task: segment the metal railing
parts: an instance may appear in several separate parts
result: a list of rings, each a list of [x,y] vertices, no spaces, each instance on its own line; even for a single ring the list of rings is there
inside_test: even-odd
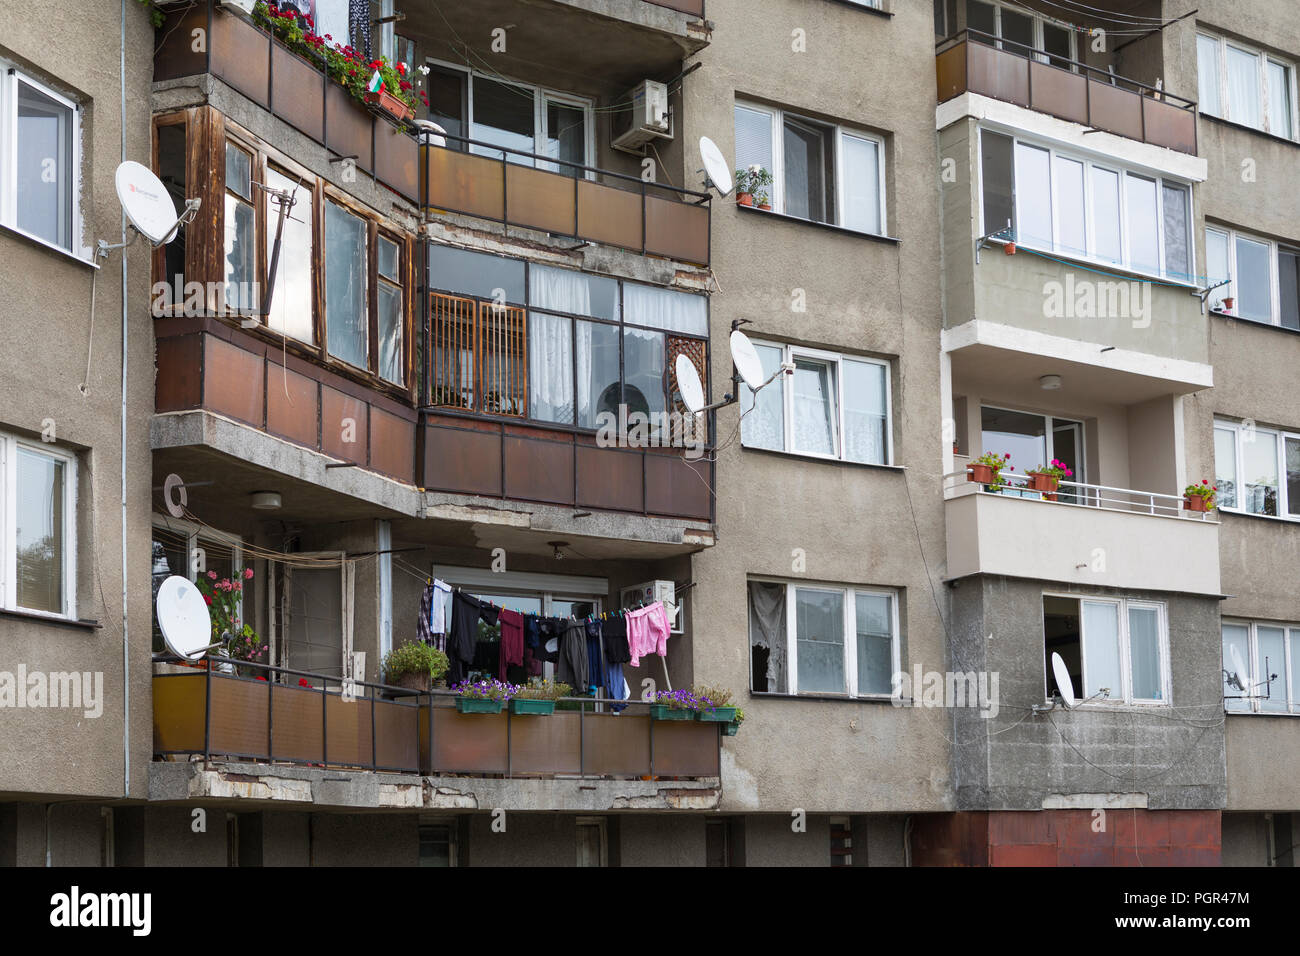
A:
[[[1217,522],[1213,512],[1198,512],[1185,509],[1183,496],[1114,487],[1090,483],[1060,480],[1056,492],[1043,492],[1029,487],[1033,479],[1026,475],[1003,472],[994,484],[982,484],[981,491],[1004,496],[1130,513],[1143,514]],[[974,483],[969,468],[943,475],[945,497],[955,497],[960,490]]]

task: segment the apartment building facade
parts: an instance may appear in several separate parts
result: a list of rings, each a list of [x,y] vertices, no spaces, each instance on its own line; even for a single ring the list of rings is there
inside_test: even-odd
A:
[[[347,4],[310,4],[311,21],[202,1],[141,7],[81,14],[52,51],[39,23],[6,34],[19,142],[62,102],[84,186],[67,201],[118,229],[112,174],[122,154],[152,167],[176,200],[202,199],[183,236],[150,254],[133,245],[123,289],[100,268],[94,358],[126,312],[127,544],[120,542],[117,369],[81,395],[83,352],[32,337],[0,410],[0,454],[10,494],[42,496],[65,545],[61,575],[27,570],[19,520],[14,583],[56,580],[79,604],[6,603],[0,671],[103,670],[103,717],[4,709],[0,861],[21,864],[818,865],[1289,864],[1292,813],[1290,652],[1300,421],[1286,394],[1296,309],[1285,180],[1295,143],[1295,57],[1280,4],[1258,2],[1245,19],[1209,4],[1095,4],[798,0],[653,0],[374,4],[368,24],[348,24]],[[507,611],[582,621],[674,594],[668,653],[621,666],[631,700],[569,701],[549,717],[459,714],[450,695],[401,695],[385,684],[384,655],[418,636],[423,594],[435,579]],[[269,646],[264,668],[194,669],[167,656],[150,599],[168,575],[240,582],[239,619]],[[85,340],[92,237],[65,246],[20,217],[0,231],[26,265],[2,281],[18,315],[57,314],[60,344]],[[357,102],[310,49],[309,33],[398,61],[419,107],[414,127]],[[746,718],[733,737],[715,723],[653,720],[642,695],[694,685],[729,687]],[[764,170],[753,205],[705,180],[700,137],[712,140],[735,171]],[[125,552],[130,683],[129,788],[124,785],[122,642],[86,654],[119,617]],[[734,375],[731,332],[746,333],[770,382],[755,393]],[[74,48],[120,30],[126,42],[78,75],[59,75]],[[684,414],[676,359],[693,364],[717,412]],[[611,442],[600,425],[622,408],[666,423]],[[1020,476],[1057,458],[1072,472],[1054,493],[1032,490]],[[1181,489],[1206,478],[1220,486],[1218,512],[1187,512]],[[982,453],[1008,455],[1000,484],[968,480]],[[53,740],[85,743],[72,761],[50,760]],[[1074,690],[1058,685],[1051,654],[1060,654]],[[485,615],[480,651],[500,633]]]

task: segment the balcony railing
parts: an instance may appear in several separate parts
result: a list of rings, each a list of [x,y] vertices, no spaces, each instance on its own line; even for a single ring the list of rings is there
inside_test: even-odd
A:
[[[512,225],[707,266],[710,259],[710,194],[647,181],[633,176],[451,134],[437,134],[464,149],[421,143],[420,164],[425,209],[458,213]]]
[[[1029,488],[1031,479],[1025,475],[1002,472],[999,486],[982,485],[984,491],[1009,497],[1037,500],[1115,511],[1217,522],[1212,512],[1199,512],[1188,510],[1185,506],[1183,496],[1120,488],[1089,483],[1060,480],[1055,494],[1048,494]],[[968,469],[944,475],[945,497],[950,497],[973,482]]]
[[[345,698],[338,678],[267,665],[236,663],[234,673],[225,673],[210,659],[153,676],[154,752],[159,757],[202,756],[205,761],[245,761],[429,775],[449,773],[509,777],[551,777],[708,778],[720,776],[722,724],[696,721],[654,721],[645,702],[565,697],[551,716],[459,714],[451,691],[419,692],[356,680]],[[615,704],[626,707],[623,713],[612,712]]]
[[[1196,102],[1073,60],[1003,40],[975,30],[967,30],[943,41],[935,54],[939,103],[968,92],[984,95],[1135,140],[1197,155]]]

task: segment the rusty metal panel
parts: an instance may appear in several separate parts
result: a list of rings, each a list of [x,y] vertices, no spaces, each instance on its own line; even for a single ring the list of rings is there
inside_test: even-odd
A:
[[[506,193],[508,197],[508,214],[510,223],[564,235],[574,235],[576,227],[575,206],[575,180],[571,177],[510,163],[506,168]]]
[[[679,455],[647,454],[645,466],[646,474],[646,510],[652,514],[706,519],[710,516],[712,500],[710,466],[707,461],[687,462]]]
[[[1029,60],[982,44],[968,43],[967,80],[969,91],[1023,106],[1029,107]]]
[[[426,205],[438,209],[483,217],[500,221],[505,219],[505,203],[503,165],[499,160],[460,152],[442,147],[428,146],[421,147],[426,175]]]
[[[571,441],[558,442],[508,436],[503,439],[505,463],[505,496],[512,498],[572,505],[574,497],[573,445]]]
[[[338,695],[328,694],[326,703],[327,757],[329,765],[340,765],[366,767],[373,763],[372,746],[371,711],[369,702],[360,698],[348,701]]]
[[[642,248],[643,211],[642,194],[615,188],[580,179],[578,183],[578,234],[581,238],[637,250]]]
[[[400,704],[389,701],[378,700],[373,702],[374,712],[375,746],[376,762],[378,766],[383,767],[415,770],[419,767],[418,730],[416,722],[420,709],[413,705]],[[353,706],[372,707],[370,702],[359,698]]]
[[[1087,124],[1088,120],[1087,80],[1083,75],[1038,62],[1030,62],[1030,71],[1033,109],[1076,123]]]
[[[210,752],[220,754],[265,755],[267,748],[268,682],[214,674],[211,678]]]
[[[207,73],[207,56],[205,50],[194,50],[194,30],[207,30],[207,4],[197,3],[183,8],[174,8],[167,11],[162,26],[155,31],[154,82]]]
[[[961,42],[943,51],[936,55],[936,76],[938,96],[938,102],[941,103],[967,92],[967,43]]]
[[[373,148],[372,137],[374,117],[353,99],[340,84],[331,82],[327,85],[326,100],[326,146],[340,157],[355,157],[356,167],[368,172],[373,171]]]
[[[433,707],[433,767],[435,773],[442,772],[505,774],[507,770],[507,734],[506,715],[473,714],[464,716],[451,707]]]
[[[665,256],[700,265],[708,265],[710,256],[709,231],[710,210],[708,206],[680,202],[648,195],[645,204],[646,228],[646,252]]]
[[[279,44],[273,44],[271,52],[271,110],[317,143],[324,143],[324,103],[326,76],[311,64],[290,52]]]
[[[510,716],[511,774],[576,774],[580,772],[581,749],[581,732],[578,712],[558,711],[551,715]]]
[[[502,493],[501,480],[501,435],[497,431],[487,432],[449,428],[426,424],[423,486],[428,489],[500,497]]]
[[[650,747],[650,718],[628,712],[617,715],[609,714],[591,714],[584,719],[584,766],[587,773],[606,776],[639,776],[648,777],[651,772]],[[656,751],[658,742],[656,725]]]
[[[214,336],[204,336],[204,407],[261,428],[263,423],[263,360],[261,356],[245,351]]]
[[[367,450],[369,443],[368,420],[368,404],[360,399],[323,385],[321,399],[321,449],[327,454],[333,457],[363,465],[367,464]],[[268,385],[268,397],[274,389]]]
[[[315,450],[318,446],[318,420],[317,381],[272,363],[268,367],[267,410],[267,431]]]
[[[407,483],[412,482],[414,477],[415,424],[372,405],[370,411],[370,429],[371,433],[370,464],[371,468]]]
[[[641,452],[632,450],[604,449],[578,443],[576,451],[577,471],[577,506],[641,513],[644,503],[644,471]]]
[[[417,202],[419,198],[419,146],[414,138],[387,121],[375,121],[375,172],[380,180],[413,202]]]
[[[155,752],[174,751],[202,752],[204,744],[205,684],[206,677],[201,671],[190,674],[168,675],[154,675],[152,682],[154,745]]]
[[[1145,116],[1145,135],[1148,143],[1169,148],[1193,155],[1197,154],[1196,119],[1195,110],[1183,109],[1150,97],[1142,97]]]
[[[1136,140],[1142,140],[1142,96],[1137,93],[1094,80],[1090,78],[1088,82],[1090,106],[1089,125]]]
[[[273,701],[272,752],[276,759],[320,763],[323,759],[323,733],[321,692],[299,687],[273,685],[271,692]],[[264,700],[261,712],[267,712]]]
[[[201,401],[201,361],[202,337],[196,334],[157,339],[156,349],[155,410],[161,412],[198,408]]]
[[[210,54],[210,72],[263,107],[269,106],[270,50],[271,38],[238,15],[214,9],[212,13],[211,34],[208,39]]]
[[[659,721],[655,727],[655,772],[657,776],[699,777],[720,775],[718,737],[721,725],[713,722]]]

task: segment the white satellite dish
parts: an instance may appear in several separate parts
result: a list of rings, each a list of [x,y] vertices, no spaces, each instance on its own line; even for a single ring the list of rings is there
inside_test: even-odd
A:
[[[702,384],[697,370],[694,365],[686,355],[680,353],[675,359],[675,370],[678,387],[682,401],[688,410],[693,414],[700,412],[705,407],[705,398]]]
[[[182,576],[172,575],[161,584],[156,600],[157,618],[166,645],[176,656],[192,660],[201,659],[209,648],[212,626],[210,614],[203,596],[194,583]]]
[[[170,242],[175,235],[180,222],[173,202],[164,185],[152,171],[135,161],[127,161],[118,166],[115,177],[117,195],[129,222],[142,236],[155,246]]]
[[[438,124],[430,120],[415,120],[415,125],[421,131],[424,145],[446,147],[446,130]]]
[[[729,340],[733,363],[741,378],[750,389],[756,391],[765,384],[761,361],[753,344],[743,332],[736,330],[731,332]]]
[[[1072,707],[1076,699],[1073,683],[1067,667],[1059,653],[1052,652],[1052,667],[1058,691],[1067,709]]]
[[[715,143],[706,136],[700,138],[699,147],[704,168],[707,179],[706,186],[710,186],[716,190],[724,197],[730,193],[733,187],[733,181],[730,167],[725,157]]]

